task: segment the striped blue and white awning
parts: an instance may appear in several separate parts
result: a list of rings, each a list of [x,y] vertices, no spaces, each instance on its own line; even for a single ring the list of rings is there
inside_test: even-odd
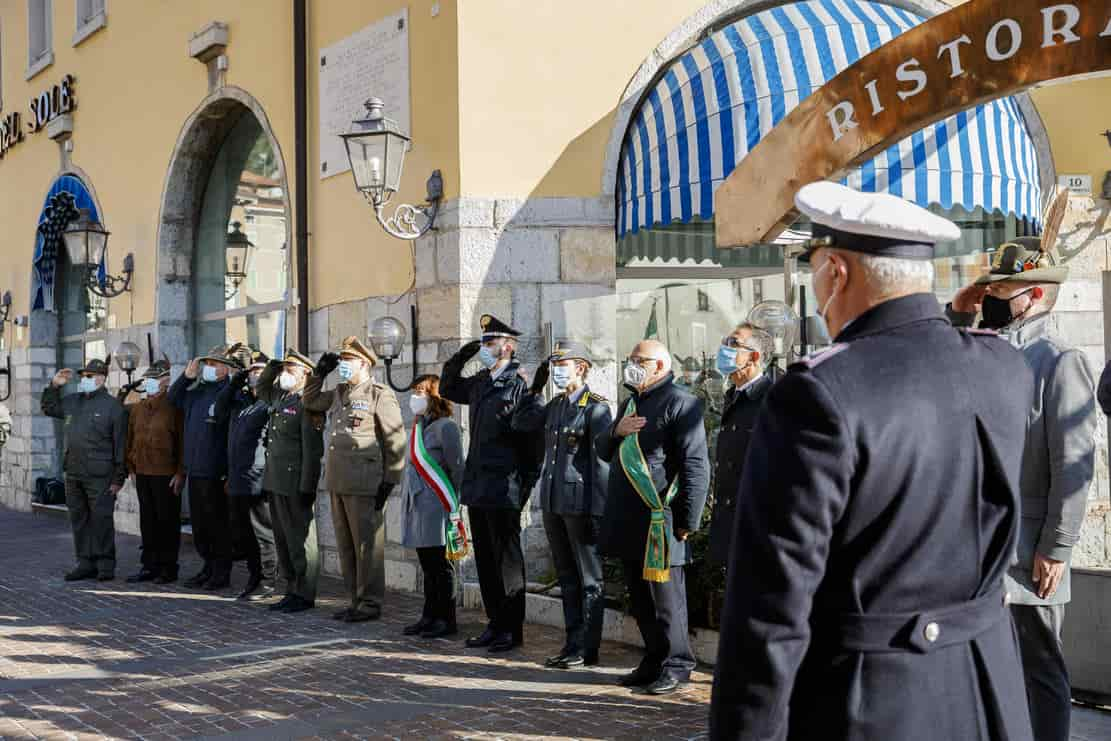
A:
[[[757,12],[713,33],[670,64],[633,115],[623,147],[617,184],[619,237],[644,227],[713,216],[713,193],[744,156],[803,99],[866,54],[921,22],[922,18],[894,6],[863,0],[804,0]],[[889,192],[922,205],[959,206],[970,212],[978,207],[1038,222],[1040,191],[1036,153],[1014,99],[1005,98],[963,112],[916,133],[850,173],[843,182],[860,190]]]

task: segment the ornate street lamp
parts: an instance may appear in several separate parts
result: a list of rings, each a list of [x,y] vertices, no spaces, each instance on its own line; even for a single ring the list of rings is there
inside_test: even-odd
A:
[[[233,285],[230,293],[226,294],[225,299],[229,300],[236,295],[242,282],[246,279],[248,262],[250,251],[254,245],[241,230],[242,223],[235,221],[232,225],[232,231],[227,234],[225,245],[225,278]]]
[[[750,311],[747,318],[748,322],[768,332],[772,337],[774,344],[776,358],[784,357],[789,350],[794,344],[799,324],[799,317],[792,307],[783,301],[769,300],[756,304]]]
[[[117,365],[120,369],[127,374],[128,382],[129,387],[132,383],[132,375],[137,368],[141,355],[141,348],[136,344],[129,341],[124,341],[117,348],[114,354]]]
[[[94,294],[104,298],[114,298],[129,290],[134,268],[133,254],[129,253],[124,257],[123,276],[105,275],[103,282],[98,279],[97,272],[101,264],[105,263],[107,255],[107,242],[110,234],[101,223],[92,218],[89,209],[80,209],[78,218],[67,225],[63,236],[68,258],[73,265],[86,270],[86,286]]]
[[[392,379],[391,372],[392,362],[400,356],[406,334],[404,325],[394,317],[386,316],[378,319],[372,323],[368,338],[374,352],[385,363],[387,382],[396,392],[406,392],[412,388],[412,381],[404,387],[396,386]],[[413,330],[411,362],[413,379],[417,377],[417,347],[419,341],[417,327],[417,312],[416,305],[410,306],[411,324]]]
[[[372,98],[365,102],[366,118],[354,120],[349,131],[340,135],[344,141],[355,186],[375,210],[377,220],[389,234],[400,239],[411,240],[418,238],[432,228],[443,193],[443,182],[440,170],[434,170],[426,185],[427,194],[425,203],[421,205],[399,204],[392,217],[383,217],[383,209],[400,187],[404,158],[411,143],[410,137],[402,131],[396,122],[384,117],[382,99]]]

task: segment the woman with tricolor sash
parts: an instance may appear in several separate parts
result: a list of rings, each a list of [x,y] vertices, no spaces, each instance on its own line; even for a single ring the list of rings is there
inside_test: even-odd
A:
[[[454,635],[457,631],[456,622],[454,573],[452,563],[462,559],[468,551],[467,533],[461,515],[458,492],[463,475],[464,461],[460,429],[452,418],[452,403],[439,395],[439,376],[423,374],[414,383],[410,404],[414,419],[409,438],[402,513],[403,523],[402,545],[416,549],[423,574],[425,599],[421,619],[403,629],[404,634],[432,638]]]

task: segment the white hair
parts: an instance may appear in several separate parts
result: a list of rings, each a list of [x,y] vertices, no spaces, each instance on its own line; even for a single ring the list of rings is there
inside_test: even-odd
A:
[[[934,279],[934,266],[931,260],[908,259],[855,253],[854,257],[864,274],[865,282],[871,294],[881,298],[885,297],[932,291]]]

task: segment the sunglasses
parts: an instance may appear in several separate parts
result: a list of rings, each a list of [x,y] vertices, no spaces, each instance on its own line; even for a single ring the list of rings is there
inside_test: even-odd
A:
[[[722,338],[721,345],[727,347],[746,350],[750,352],[758,352],[755,348],[743,344],[741,340],[731,335]]]

